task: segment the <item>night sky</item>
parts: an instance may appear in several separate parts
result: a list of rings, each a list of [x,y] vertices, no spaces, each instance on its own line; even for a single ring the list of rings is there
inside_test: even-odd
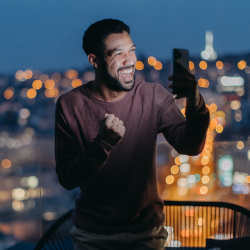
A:
[[[104,18],[118,18],[130,25],[132,37],[137,46],[137,52],[155,56],[159,59],[170,58],[173,47],[182,47],[190,50],[191,55],[198,55],[204,48],[206,29],[214,32],[214,46],[219,56],[226,53],[234,54],[248,52],[250,48],[250,1],[242,0],[211,0],[207,1],[189,0],[129,0],[123,1],[115,0],[0,0],[0,74],[11,74],[20,69],[30,68],[44,71],[49,70],[64,70],[70,68],[81,69],[87,65],[87,59],[81,48],[81,41],[83,32],[91,23]]]

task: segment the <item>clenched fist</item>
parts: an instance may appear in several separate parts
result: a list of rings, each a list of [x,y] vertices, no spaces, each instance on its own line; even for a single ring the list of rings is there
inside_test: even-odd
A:
[[[106,112],[105,117],[105,118],[102,122],[98,135],[98,139],[105,143],[107,143],[112,146],[116,145],[117,143],[121,141],[124,136],[126,130],[123,122],[117,117],[113,114],[107,114]]]

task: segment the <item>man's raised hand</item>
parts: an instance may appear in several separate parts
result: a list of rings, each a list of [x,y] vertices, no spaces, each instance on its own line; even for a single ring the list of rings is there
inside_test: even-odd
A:
[[[126,129],[123,122],[117,117],[113,114],[110,114],[106,113],[99,130],[98,138],[107,143],[113,146],[120,142],[124,136]]]

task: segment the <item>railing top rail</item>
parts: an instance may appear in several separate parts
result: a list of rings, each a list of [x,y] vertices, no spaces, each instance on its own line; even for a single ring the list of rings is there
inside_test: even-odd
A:
[[[250,210],[247,209],[238,205],[226,202],[208,201],[180,201],[164,200],[164,205],[181,206],[206,206],[213,207],[211,206],[219,207],[228,208],[238,212],[240,212],[244,214],[249,217],[250,217]]]

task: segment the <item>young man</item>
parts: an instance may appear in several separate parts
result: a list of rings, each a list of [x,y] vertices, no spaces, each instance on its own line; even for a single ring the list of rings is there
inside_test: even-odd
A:
[[[180,79],[178,86],[186,86],[175,91],[187,97],[187,110],[185,119],[178,109],[172,96],[163,86],[157,83],[151,84],[135,79],[135,66],[136,62],[135,45],[131,39],[129,27],[119,20],[105,19],[91,25],[86,31],[83,38],[83,48],[87,55],[89,60],[95,71],[95,80],[73,90],[61,96],[58,100],[56,106],[55,143],[56,173],[62,186],[70,190],[77,187],[81,188],[81,194],[76,203],[74,222],[75,226],[71,232],[75,245],[75,249],[163,249],[167,234],[163,226],[164,222],[163,203],[157,191],[155,154],[157,133],[163,133],[167,140],[179,153],[193,155],[199,154],[202,150],[209,121],[209,114],[202,97],[199,93],[195,78],[188,73],[186,79]]]

